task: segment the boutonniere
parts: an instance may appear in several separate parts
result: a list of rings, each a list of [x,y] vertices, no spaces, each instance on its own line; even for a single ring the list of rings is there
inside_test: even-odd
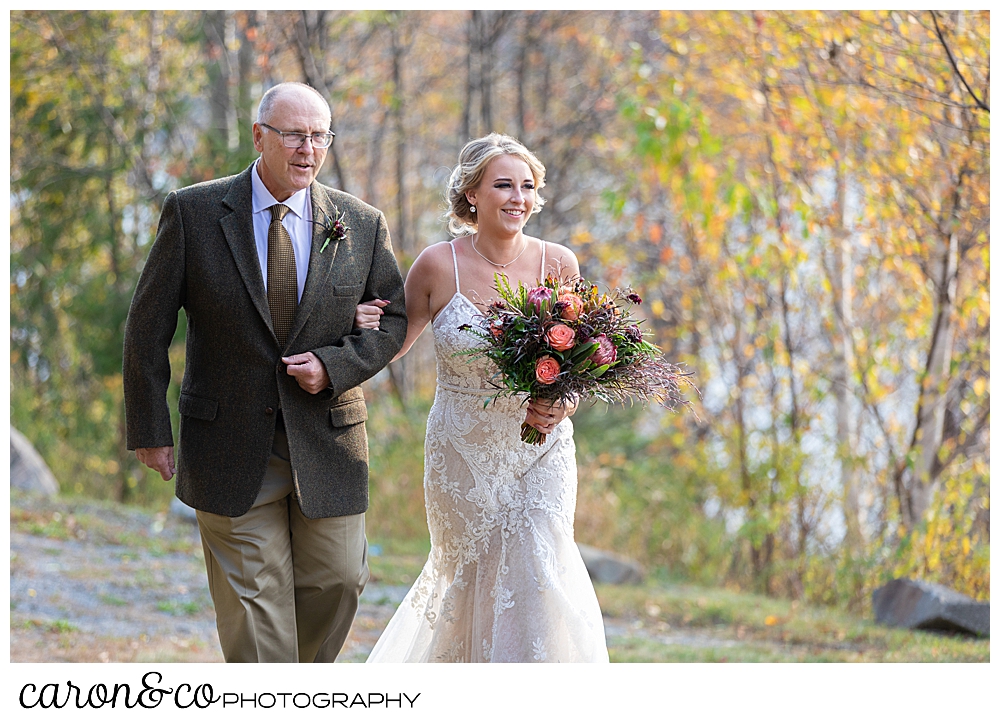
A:
[[[319,254],[323,252],[331,240],[338,242],[346,238],[347,232],[351,230],[345,223],[345,215],[334,205],[332,217],[324,213],[322,222],[313,220],[313,223],[322,227],[325,232],[324,242],[319,250]]]

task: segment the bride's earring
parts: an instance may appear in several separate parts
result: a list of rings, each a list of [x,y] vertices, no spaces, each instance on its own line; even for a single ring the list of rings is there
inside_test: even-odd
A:
[[[472,213],[476,213],[477,210],[475,205],[470,205],[470,212]]]

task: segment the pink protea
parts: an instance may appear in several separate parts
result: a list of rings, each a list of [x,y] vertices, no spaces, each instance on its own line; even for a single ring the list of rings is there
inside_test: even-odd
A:
[[[527,293],[527,303],[535,308],[536,313],[540,313],[542,304],[545,301],[550,299],[552,294],[552,290],[543,286],[530,289]]]
[[[604,334],[599,334],[589,340],[592,342],[597,342],[599,345],[589,358],[595,365],[600,366],[613,363],[617,357],[617,349],[611,340]]]

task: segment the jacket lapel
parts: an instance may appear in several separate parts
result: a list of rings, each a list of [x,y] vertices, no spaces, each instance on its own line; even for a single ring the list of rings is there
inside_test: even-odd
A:
[[[328,218],[332,218],[336,212],[335,205],[324,188],[314,182],[311,187],[311,200],[313,223],[312,243],[307,277],[304,289],[288,339],[289,346],[301,330],[322,292],[328,286],[335,259],[342,245],[350,245],[351,235],[349,230],[346,238],[340,241],[333,239],[326,243],[328,232],[324,226]]]
[[[252,217],[252,183],[250,174],[254,171],[252,164],[248,169],[236,176],[222,202],[232,213],[221,218],[220,224],[238,269],[255,307],[267,326],[276,342],[269,307],[257,252]]]

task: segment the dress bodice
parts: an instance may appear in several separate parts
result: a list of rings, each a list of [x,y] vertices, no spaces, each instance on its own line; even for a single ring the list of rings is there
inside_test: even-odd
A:
[[[457,390],[472,391],[480,390],[484,394],[498,391],[490,382],[498,370],[494,363],[483,356],[465,353],[481,346],[483,342],[472,332],[461,327],[468,324],[478,329],[479,311],[475,305],[460,292],[456,292],[432,323],[436,357],[437,379],[440,386]]]
[[[462,294],[454,242],[450,242],[455,276],[455,293],[432,321],[435,347],[438,386],[455,391],[466,391],[484,395],[497,393],[498,389],[496,376],[499,370],[492,361],[480,355],[464,353],[482,346],[483,340],[461,326],[467,324],[478,329],[481,318],[479,310],[468,297]],[[545,262],[545,245],[543,241],[541,258],[540,275],[544,276]],[[519,395],[523,400],[528,395]]]

